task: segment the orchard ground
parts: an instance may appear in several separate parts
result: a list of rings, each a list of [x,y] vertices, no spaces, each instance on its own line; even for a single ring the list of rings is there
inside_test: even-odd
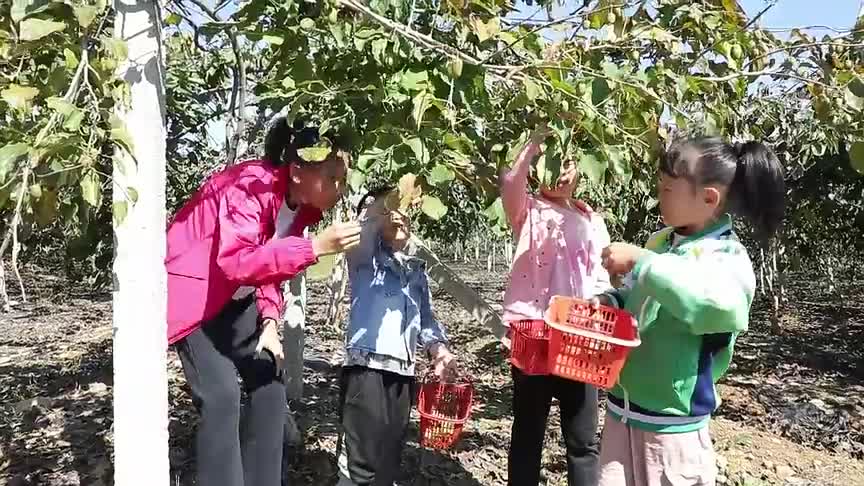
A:
[[[772,333],[764,301],[757,302],[749,332],[740,338],[732,370],[719,387],[724,401],[711,428],[726,484],[743,485],[864,485],[864,284],[845,284],[832,293],[820,279],[798,275],[790,278],[789,301],[778,333]],[[0,485],[111,485],[112,421],[111,294],[91,292],[39,268],[27,267],[24,274],[31,301],[0,317]],[[417,447],[416,415],[404,458],[404,485],[505,485],[511,385],[505,353],[495,339],[442,291],[433,289],[436,314],[446,324],[462,362],[474,376],[477,390],[473,415],[464,437],[454,450],[444,454]],[[305,401],[299,417],[305,432],[305,448],[292,457],[285,472],[293,485],[329,485],[335,482],[337,388],[336,369],[325,367],[305,372]],[[171,484],[195,485],[193,435],[196,420],[177,356],[169,352],[171,414]],[[323,323],[327,295],[322,284],[309,286],[310,315],[306,341],[306,358],[321,358],[332,363],[339,362],[342,340],[340,328]],[[548,429],[543,473],[548,485],[566,485],[566,469],[554,405]],[[453,268],[488,300],[499,304],[505,273],[503,267],[491,272],[458,263]]]

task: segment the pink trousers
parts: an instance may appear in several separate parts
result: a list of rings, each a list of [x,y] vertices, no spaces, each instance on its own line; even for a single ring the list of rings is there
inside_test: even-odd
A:
[[[599,486],[715,486],[717,473],[716,461],[708,427],[692,432],[672,434],[656,433],[630,427],[612,418],[607,415],[601,441]]]

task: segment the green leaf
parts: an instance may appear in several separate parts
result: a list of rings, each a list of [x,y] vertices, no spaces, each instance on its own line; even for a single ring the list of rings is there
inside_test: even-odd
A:
[[[76,69],[79,62],[74,52],[67,48],[64,48],[64,52],[65,64],[68,71],[72,71]]]
[[[436,186],[439,186],[451,181],[455,178],[455,174],[452,170],[445,166],[441,164],[437,165],[430,171],[428,179],[430,183]]]
[[[403,88],[410,91],[417,91],[424,90],[428,84],[428,75],[427,71],[409,71],[402,72],[400,83]]]
[[[281,46],[284,42],[284,37],[280,36],[268,34],[264,34],[266,35],[262,35],[262,40],[267,43],[272,45]]]
[[[305,161],[310,162],[321,162],[327,159],[332,149],[328,146],[326,147],[312,147],[297,149],[298,156]]]
[[[47,0],[13,0],[10,11],[10,16],[13,22],[17,23],[26,17],[32,15],[42,12],[54,6],[54,2]]]
[[[604,102],[609,96],[611,92],[607,82],[604,78],[597,77],[592,81],[591,88],[591,101],[596,106]]]
[[[76,108],[67,118],[63,126],[65,130],[72,132],[77,132],[79,129],[84,118],[85,113]]]
[[[738,14],[738,4],[737,0],[722,0],[722,4],[727,13],[732,14]]]
[[[852,143],[852,144],[849,150],[850,164],[858,173],[864,175],[864,142],[860,141]]]
[[[50,97],[45,100],[48,107],[57,112],[65,117],[70,115],[76,108],[73,104],[65,100],[63,97]]]
[[[114,227],[117,228],[122,225],[126,218],[128,213],[128,203],[124,200],[113,202],[112,207],[113,219],[114,223]]]
[[[355,193],[359,193],[366,182],[366,174],[358,170],[351,170],[348,178],[348,182],[350,187]]]
[[[533,102],[540,96],[542,92],[542,88],[534,81],[530,77],[525,77],[523,82],[525,87],[525,93],[528,99]]]
[[[103,38],[102,41],[103,46],[113,59],[118,62],[121,62],[126,60],[128,56],[128,45],[124,40],[112,38]]]
[[[109,118],[109,123],[111,127],[110,134],[110,138],[126,150],[131,153],[134,151],[134,147],[131,135],[129,133],[124,122],[113,113]]]
[[[496,36],[500,31],[500,18],[496,16],[491,18],[485,22],[477,16],[471,18],[470,22],[474,32],[481,43]]]
[[[425,195],[422,199],[421,211],[433,220],[440,220],[447,212],[448,208],[437,197]]]
[[[291,76],[295,82],[303,82],[315,79],[315,71],[314,67],[305,54],[300,54],[294,61],[291,70]]]
[[[429,154],[422,140],[417,137],[412,138],[404,140],[405,144],[409,146],[420,164],[421,165],[426,165],[429,160]]]
[[[28,188],[31,198],[35,199],[39,199],[42,195],[43,193],[41,185],[37,183],[33,184]]]
[[[10,170],[18,160],[28,154],[30,146],[24,143],[16,143],[3,146],[0,150],[0,184],[5,180],[6,176]]]
[[[80,183],[82,197],[92,208],[98,208],[101,203],[101,185],[99,175],[93,170],[88,170],[82,177]]]
[[[176,26],[180,24],[182,20],[182,19],[178,14],[174,13],[171,13],[165,18],[164,23],[167,25],[172,26]]]
[[[91,25],[94,19],[98,16],[99,12],[99,8],[95,6],[83,5],[74,8],[74,12],[79,24],[85,29]]]
[[[422,91],[415,96],[413,100],[413,106],[412,115],[416,123],[416,126],[419,131],[426,112],[430,107],[433,99],[433,96],[427,91]]]
[[[358,157],[357,162],[357,166],[360,171],[365,171],[370,168],[373,162],[383,157],[386,153],[386,151],[374,147],[370,149],[365,151]]]
[[[498,197],[489,207],[485,209],[484,213],[490,220],[495,221],[502,222],[506,222],[506,214],[504,210],[502,198]]]
[[[606,146],[604,152],[613,173],[618,177],[628,182],[632,174],[632,170],[626,158],[626,152],[619,147],[615,146]]]
[[[36,203],[34,206],[34,214],[37,225],[44,227],[53,222],[57,214],[57,191],[45,189],[43,191],[40,187],[40,193]],[[31,188],[31,196],[32,194],[32,186]]]
[[[864,97],[858,96],[852,89],[851,84],[845,92],[845,99],[847,104],[854,109],[859,111],[864,110]]]
[[[36,18],[28,18],[20,23],[19,32],[19,39],[22,41],[35,41],[57,32],[63,31],[66,27],[66,23],[45,20]]]
[[[0,96],[12,109],[26,110],[31,100],[40,93],[37,88],[22,86],[15,84],[10,84],[8,88],[0,92]]]
[[[595,155],[591,153],[587,153],[582,155],[579,161],[579,167],[582,173],[586,175],[593,183],[598,184],[602,183],[607,168],[607,164]]]
[[[860,78],[855,78],[849,83],[848,88],[851,92],[851,93],[860,98],[864,98],[864,79]]]

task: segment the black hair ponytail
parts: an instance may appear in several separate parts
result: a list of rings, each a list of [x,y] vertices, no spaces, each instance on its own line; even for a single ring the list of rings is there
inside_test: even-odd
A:
[[[755,141],[739,144],[730,144],[719,138],[703,137],[674,141],[660,160],[660,171],[672,177],[683,177],[696,184],[703,185],[718,184],[728,187],[726,210],[744,218],[752,225],[757,239],[764,243],[771,239],[781,227],[785,211],[785,185],[783,168],[776,156],[766,145]]]
[[[291,145],[294,131],[288,124],[286,116],[280,116],[275,119],[266,133],[264,142],[265,158],[271,165],[277,166],[281,166],[289,160],[285,155],[286,149]]]
[[[729,202],[731,211],[747,219],[752,226],[758,238],[764,242],[771,239],[781,227],[785,212],[785,184],[783,167],[774,153],[766,146],[759,142],[752,141],[732,146],[737,158],[736,171],[729,189]]]
[[[392,186],[385,185],[380,187],[373,189],[369,191],[360,199],[356,208],[356,216],[359,217],[368,200],[371,199],[376,199],[382,195],[383,195],[388,193],[396,189]]]
[[[297,119],[290,127],[286,116],[278,116],[272,123],[265,136],[264,147],[266,160],[274,166],[279,166],[290,163],[303,163],[298,154],[298,149],[312,146],[318,143],[320,136],[317,127],[306,127],[303,121]]]

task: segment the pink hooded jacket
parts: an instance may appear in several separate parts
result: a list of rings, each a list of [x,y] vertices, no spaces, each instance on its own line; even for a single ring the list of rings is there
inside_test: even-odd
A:
[[[167,252],[165,262],[168,279],[168,340],[170,345],[187,336],[219,313],[241,286],[256,286],[256,301],[260,317],[279,319],[283,304],[281,283],[293,277],[318,260],[309,239],[301,237],[305,228],[320,221],[322,216],[318,209],[304,206],[299,208],[288,233],[288,237],[271,239],[274,234],[277,214],[288,190],[288,167],[274,167],[262,160],[253,160],[233,165],[211,176],[174,217],[167,230]]]

